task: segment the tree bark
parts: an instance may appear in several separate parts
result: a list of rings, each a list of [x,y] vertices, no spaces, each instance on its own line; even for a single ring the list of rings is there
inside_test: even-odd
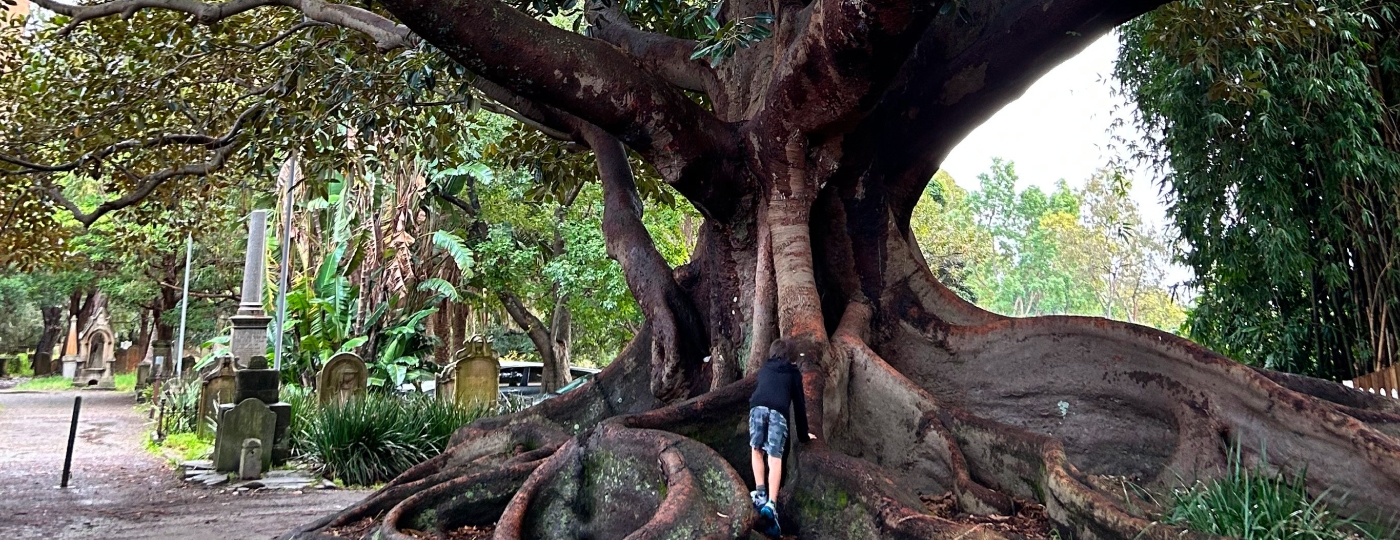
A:
[[[31,366],[36,376],[48,374],[55,371],[56,360],[53,356],[53,350],[62,338],[66,328],[64,324],[63,311],[62,306],[45,306],[40,309],[43,322],[43,328],[31,358]]]

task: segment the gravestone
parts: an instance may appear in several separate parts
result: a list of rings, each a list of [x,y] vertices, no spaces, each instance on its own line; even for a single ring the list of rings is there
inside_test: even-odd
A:
[[[263,402],[274,413],[276,420],[273,438],[270,445],[261,447],[261,451],[270,453],[274,464],[285,463],[290,456],[290,436],[291,405],[280,401],[280,375],[276,370],[268,369],[266,357],[256,356],[250,360],[248,369],[237,370],[235,374],[235,395],[233,403],[240,403],[247,399],[256,399]]]
[[[62,376],[75,382],[76,385],[79,371],[81,367],[81,359],[79,356],[78,333],[76,317],[70,317],[70,323],[68,333],[66,337],[63,352],[61,359],[62,366],[61,371]]]
[[[336,354],[327,362],[318,375],[317,380],[318,403],[322,405],[334,404],[342,404],[352,399],[363,397],[367,391],[368,373],[365,363],[354,353],[345,352]]]
[[[235,397],[236,385],[234,362],[233,357],[223,357],[217,360],[217,369],[204,378],[201,385],[197,417],[198,424],[196,428],[197,433],[205,437],[208,433],[208,424],[217,419],[218,407],[220,405],[232,403]]]
[[[261,440],[254,438],[250,438],[243,441],[238,471],[240,480],[255,480],[261,478],[262,474],[262,455]]]
[[[193,356],[186,356],[180,360],[180,364],[179,373],[181,377],[187,379],[195,377],[195,371],[194,367],[197,359]]]
[[[215,441],[214,458],[215,470],[221,472],[234,472],[238,470],[244,441],[251,438],[258,439],[262,447],[270,446],[274,436],[276,419],[274,413],[262,401],[255,399],[247,399],[227,409],[220,415]],[[260,452],[261,470],[269,470],[271,465],[271,452]]]
[[[267,331],[271,319],[263,310],[262,295],[265,272],[266,210],[255,210],[249,216],[249,228],[240,303],[237,314],[231,317],[232,328],[230,338],[230,350],[235,359],[236,367],[241,368],[247,367],[253,356],[262,356],[266,354],[268,344]]]
[[[497,403],[499,391],[500,365],[496,354],[489,341],[484,336],[468,341],[458,353],[453,366],[453,399],[458,405],[468,409],[483,407],[494,409]]]

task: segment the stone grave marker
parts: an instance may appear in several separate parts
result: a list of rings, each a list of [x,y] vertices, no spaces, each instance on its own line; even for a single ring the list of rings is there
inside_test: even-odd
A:
[[[262,455],[261,440],[254,438],[250,438],[243,441],[238,471],[240,480],[253,480],[261,478],[262,474]]]
[[[235,371],[232,357],[223,357],[218,360],[217,369],[204,378],[201,385],[197,418],[198,423],[196,430],[201,436],[208,435],[208,424],[217,419],[218,405],[232,403],[235,397]]]
[[[76,383],[81,362],[79,355],[77,322],[75,317],[70,317],[70,324],[68,333],[66,337],[61,360],[61,373],[63,377],[72,380]],[[36,363],[36,374],[38,368]]]
[[[247,399],[256,399],[266,404],[276,417],[274,436],[269,445],[261,447],[261,452],[271,452],[273,464],[285,463],[290,456],[290,445],[289,432],[291,416],[291,405],[280,401],[280,375],[276,370],[268,369],[266,357],[261,356],[253,356],[247,369],[237,370],[235,374],[235,394],[233,403],[240,403]]]
[[[318,403],[324,406],[332,403],[341,404],[355,398],[362,398],[367,391],[368,371],[364,362],[355,353],[344,352],[335,355],[327,362],[318,375],[317,380]]]
[[[239,470],[244,441],[251,438],[260,440],[260,448],[269,446],[274,436],[276,419],[274,414],[261,400],[249,398],[231,407],[221,414],[215,439],[214,460],[215,470],[221,472],[234,472]],[[269,470],[271,465],[271,452],[260,452],[261,470]]]
[[[265,355],[268,345],[267,328],[272,318],[264,313],[262,293],[266,269],[265,259],[266,227],[267,210],[255,210],[249,216],[247,245],[245,255],[245,264],[241,290],[241,298],[237,314],[231,317],[230,350],[239,369],[246,367],[253,357]]]
[[[454,401],[464,408],[473,409],[479,407],[494,409],[497,402],[499,390],[500,366],[499,361],[489,341],[482,337],[467,342],[457,355],[457,359],[454,363],[453,388],[452,392]]]

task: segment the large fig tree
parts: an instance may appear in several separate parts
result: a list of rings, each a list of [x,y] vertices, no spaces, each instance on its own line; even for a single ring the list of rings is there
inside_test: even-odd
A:
[[[449,451],[410,470],[357,505],[291,534],[306,538],[372,534],[399,539],[494,523],[496,538],[735,538],[751,527],[745,416],[754,368],[777,339],[791,340],[803,371],[808,414],[819,440],[794,449],[780,503],[787,529],[812,538],[990,538],[994,531],[937,516],[919,498],[949,493],[960,511],[1008,515],[1029,502],[1040,503],[1057,529],[1076,538],[1177,538],[1190,535],[1158,524],[1131,484],[1152,490],[1223,473],[1231,448],[1289,471],[1307,470],[1308,489],[1329,495],[1343,510],[1377,518],[1400,506],[1400,404],[1331,383],[1248,368],[1172,335],[1125,323],[1081,317],[1005,318],[962,302],[930,273],[908,230],[913,207],[944,156],[967,132],[1047,70],[1116,25],[1158,6],[1156,0],[733,0],[706,6],[656,0],[590,1],[578,24],[560,22],[572,5],[494,0],[386,0],[369,10],[320,0],[122,0],[81,6],[38,0],[37,5],[72,16],[72,23],[151,8],[179,11],[206,25],[260,7],[300,9],[306,24],[334,24],[364,32],[385,50],[427,42],[471,73],[473,86],[501,111],[593,155],[605,196],[604,235],[648,321],[633,343],[592,383],[522,413],[480,421],[457,432]],[[629,149],[706,217],[692,261],[676,269],[666,264],[645,229]]]

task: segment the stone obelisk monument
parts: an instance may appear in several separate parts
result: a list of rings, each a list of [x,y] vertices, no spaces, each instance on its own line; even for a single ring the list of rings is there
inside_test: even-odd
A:
[[[231,317],[232,329],[230,340],[231,353],[238,368],[246,368],[254,356],[266,356],[268,343],[267,328],[272,318],[267,316],[263,308],[262,297],[266,266],[265,258],[266,222],[267,210],[254,210],[249,217],[249,230],[240,302],[237,314]]]
[[[62,369],[61,373],[63,377],[76,381],[80,368],[81,360],[79,356],[77,322],[75,316],[71,316],[69,328],[66,338],[61,361]]]

